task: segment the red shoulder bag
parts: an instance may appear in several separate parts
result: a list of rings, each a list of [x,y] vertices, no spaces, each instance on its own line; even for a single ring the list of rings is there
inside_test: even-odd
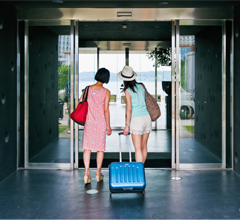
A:
[[[75,122],[83,126],[84,126],[86,119],[86,117],[88,109],[88,105],[87,101],[88,95],[89,86],[87,86],[84,91],[83,98],[82,97],[82,102],[80,102],[75,110],[71,113],[69,117]]]

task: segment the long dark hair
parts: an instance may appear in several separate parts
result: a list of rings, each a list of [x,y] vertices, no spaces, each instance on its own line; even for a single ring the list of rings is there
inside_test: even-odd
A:
[[[138,88],[136,86],[136,84],[138,84],[135,79],[131,81],[123,81],[124,83],[124,87],[122,91],[125,92],[129,87],[135,94],[136,92],[136,91],[134,87]]]

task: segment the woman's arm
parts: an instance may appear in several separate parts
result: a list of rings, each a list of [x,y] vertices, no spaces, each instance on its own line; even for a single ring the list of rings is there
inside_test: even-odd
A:
[[[130,94],[126,89],[125,93],[126,103],[127,107],[126,112],[127,110],[126,114],[127,112],[126,116],[126,120],[124,132],[124,135],[128,135],[129,130],[129,126],[131,118],[132,107],[131,106],[131,98]]]
[[[111,132],[110,121],[110,115],[109,106],[110,96],[110,92],[109,89],[106,93],[105,102],[104,112],[106,121],[107,131],[107,135],[111,135],[112,131]]]

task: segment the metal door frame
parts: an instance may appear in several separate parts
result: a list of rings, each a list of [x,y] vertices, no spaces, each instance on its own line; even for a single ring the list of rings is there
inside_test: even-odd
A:
[[[24,20],[25,27],[24,36],[24,90],[24,110],[25,108],[24,117],[24,168],[34,168],[38,169],[41,168],[64,169],[69,169],[78,168],[78,153],[73,153],[78,151],[78,128],[76,131],[77,125],[71,119],[70,124],[71,135],[70,142],[70,163],[35,163],[29,162],[29,26],[51,26],[70,25],[71,50],[71,67],[70,71],[71,81],[71,90],[70,109],[72,112],[78,102],[78,40],[76,41],[78,38],[78,21],[71,20],[58,22],[49,20],[50,21],[46,21],[38,20],[40,21],[33,20],[35,21]],[[20,74],[20,70],[18,70],[18,84],[20,88],[20,80],[19,76]],[[18,155],[20,150],[19,144],[21,143],[17,142]],[[19,57],[17,63],[21,62]],[[18,103],[18,112],[20,107]],[[18,121],[20,117],[18,113]],[[19,46],[19,40],[18,43],[18,48]],[[74,92],[74,88],[76,89]]]
[[[175,69],[174,62],[172,62],[172,92],[174,95],[174,90],[176,87],[176,102],[174,96],[172,94],[172,105],[176,104],[177,105],[172,107],[172,115],[174,116],[172,119],[172,128],[174,127],[174,123],[176,123],[176,129],[175,133],[172,129],[172,168],[177,170],[182,169],[227,169],[226,166],[226,62],[227,58],[226,49],[226,19],[222,20],[177,20],[173,22],[172,33],[172,51],[173,51],[172,58],[176,57],[176,75],[174,69]],[[180,31],[179,29],[180,25],[203,25],[205,26],[218,25],[222,27],[222,94],[222,156],[222,163],[180,163],[180,128],[179,124],[180,120],[179,113],[179,66],[179,58],[180,48],[179,41]],[[231,82],[230,81],[231,98],[233,95],[233,79],[234,75],[233,68],[233,43],[234,35],[232,34],[230,54],[232,58],[230,62],[230,66],[231,72],[230,78]],[[231,129],[230,133],[231,137],[231,153],[232,167],[228,169],[233,169],[233,102],[230,102],[230,113]],[[233,30],[233,19],[227,19],[232,21],[232,32]],[[173,41],[176,39],[176,49]],[[177,78],[175,82],[175,77]],[[176,136],[174,139],[175,134]]]

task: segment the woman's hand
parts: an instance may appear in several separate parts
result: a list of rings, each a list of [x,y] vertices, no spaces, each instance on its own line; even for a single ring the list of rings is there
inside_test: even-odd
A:
[[[107,134],[109,137],[112,133],[111,127],[109,125],[107,128]]]
[[[128,135],[129,131],[129,127],[130,126],[126,125],[123,132],[125,134],[123,135]]]

